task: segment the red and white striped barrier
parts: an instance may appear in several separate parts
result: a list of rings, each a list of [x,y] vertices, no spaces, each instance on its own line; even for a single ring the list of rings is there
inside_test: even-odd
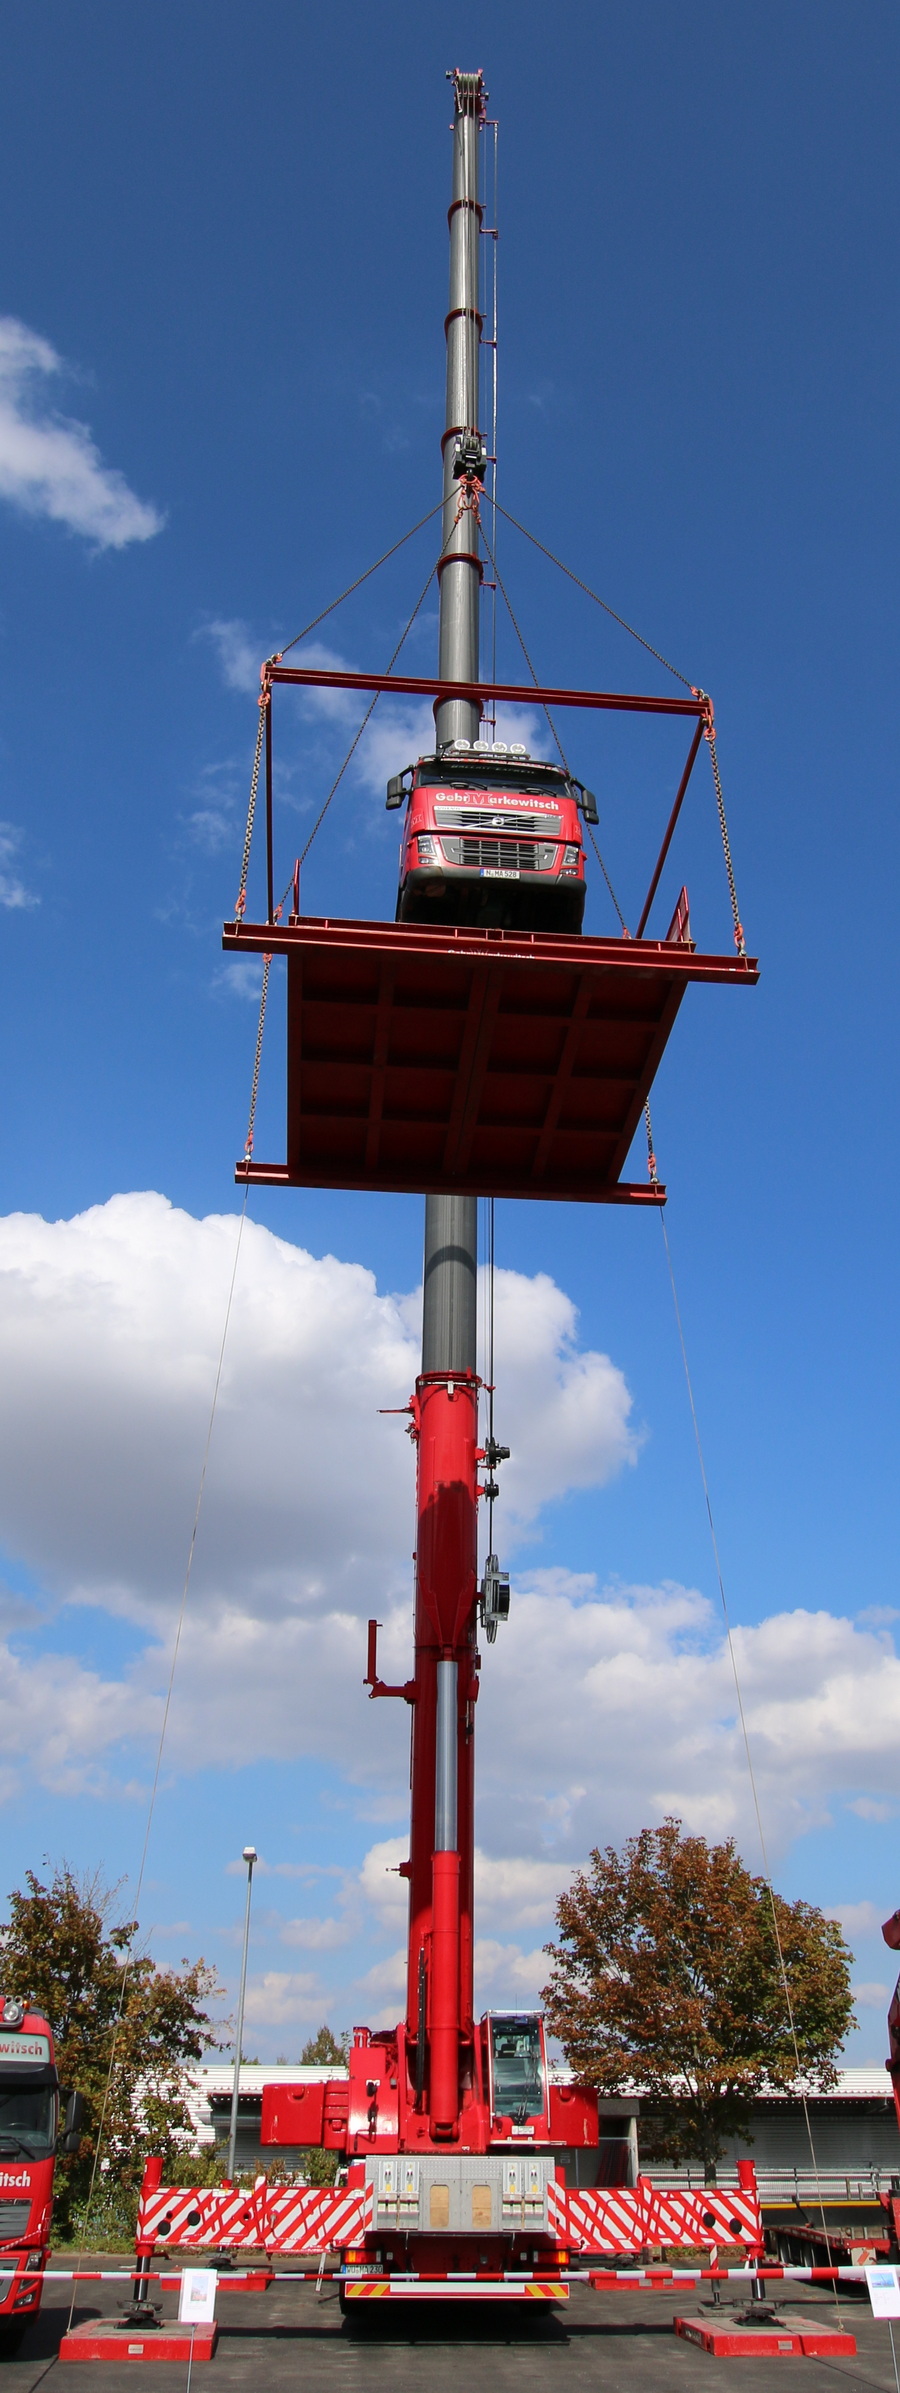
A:
[[[188,2249],[264,2250],[269,2253],[321,2254],[360,2240],[372,2222],[373,2187],[347,2189],[271,2186],[261,2177],[251,2190],[232,2188],[191,2188],[155,2186],[141,2193],[136,2234],[137,2251],[148,2251],[161,2242]]]
[[[550,2231],[571,2251],[604,2255],[638,2254],[650,2247],[692,2246],[717,2251],[721,2244],[743,2243],[752,2251],[762,2251],[763,2231],[757,2196],[748,2188],[688,2190],[659,2188],[644,2179],[634,2187],[571,2189],[555,2181],[548,2186]]]

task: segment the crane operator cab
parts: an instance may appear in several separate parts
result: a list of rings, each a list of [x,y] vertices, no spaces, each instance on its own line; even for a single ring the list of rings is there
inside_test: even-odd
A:
[[[523,744],[459,739],[388,781],[387,809],[407,806],[401,846],[396,920],[421,924],[572,933],[581,931],[585,900],[584,856],[581,820],[598,821],[596,801],[562,766],[532,760]]]
[[[487,2089],[492,2120],[496,2125],[505,2118],[515,2127],[540,2134],[540,2122],[546,2126],[548,2110],[547,2069],[543,2020],[540,2014],[488,2012],[481,2024],[486,2043]]]

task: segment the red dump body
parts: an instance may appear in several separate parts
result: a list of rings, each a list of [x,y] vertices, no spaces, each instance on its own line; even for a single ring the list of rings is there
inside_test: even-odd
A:
[[[585,899],[584,856],[580,811],[585,795],[561,767],[533,761],[522,750],[483,746],[483,754],[460,741],[440,756],[423,758],[400,779],[410,789],[401,845],[397,915],[398,921],[573,933],[581,930]]]
[[[45,2015],[0,1997],[0,2348],[38,2309],[50,2238],[54,2164],[58,2124],[59,2091],[52,2032]]]

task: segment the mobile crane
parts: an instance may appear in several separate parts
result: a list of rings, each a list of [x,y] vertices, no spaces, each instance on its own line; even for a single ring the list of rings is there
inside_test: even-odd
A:
[[[660,1183],[625,1184],[620,1174],[687,980],[752,983],[758,976],[740,938],[733,957],[696,954],[683,891],[666,940],[581,939],[584,881],[580,818],[596,821],[595,800],[569,774],[481,736],[486,698],[541,698],[689,717],[694,737],[673,818],[712,711],[702,691],[672,700],[519,690],[479,682],[478,503],[486,449],[478,428],[479,246],[478,150],[486,103],[481,73],[455,73],[438,679],[323,674],[269,659],[261,677],[267,768],[268,920],[251,925],[240,903],[225,946],[288,957],[288,1163],[267,1166],[244,1154],[239,1182],[426,1189],[422,1362],[408,1410],[418,1464],[414,1652],[410,1679],[390,1686],[378,1674],[377,1623],[370,1622],[366,1678],[370,1698],[402,1700],[411,1714],[411,1822],[405,2016],[389,2029],[355,2029],[346,2076],[264,2088],[261,2139],[266,2146],[325,2147],[340,2163],[334,2187],[170,2188],[149,2163],[138,2226],[139,2282],[158,2244],[310,2254],[339,2273],[343,2298],[565,2299],[569,2270],[671,2247],[762,2249],[752,2164],[739,2162],[736,2185],[691,2193],[638,2184],[597,2185],[600,2123],[596,2090],[552,2079],[540,2014],[509,2009],[475,2018],[473,1986],[474,1757],[481,1628],[491,1645],[509,1610],[508,1578],[491,1552],[478,1583],[478,1500],[493,1497],[506,1449],[480,1432],[476,1338],[477,1192],[659,1204]],[[271,706],[279,681],[434,693],[435,751],[389,783],[388,806],[407,805],[396,925],[304,919],[297,895],[286,923],[273,908]]]

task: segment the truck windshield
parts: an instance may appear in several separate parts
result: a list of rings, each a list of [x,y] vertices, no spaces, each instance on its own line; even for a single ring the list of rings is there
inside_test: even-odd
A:
[[[506,2115],[520,2121],[541,2113],[544,2107],[544,2093],[539,2021],[535,2015],[504,2016],[494,2015],[491,2020],[493,2103],[495,2115]]]
[[[447,756],[435,763],[417,768],[414,787],[427,787],[501,790],[556,798],[571,794],[567,778],[563,773],[546,767],[536,767],[520,760]]]
[[[17,2072],[15,2078],[5,2074],[0,2077],[0,2153],[13,2146],[32,2157],[43,2156],[52,2151],[54,2145],[56,2100],[54,2088],[46,2082],[37,2081]]]

